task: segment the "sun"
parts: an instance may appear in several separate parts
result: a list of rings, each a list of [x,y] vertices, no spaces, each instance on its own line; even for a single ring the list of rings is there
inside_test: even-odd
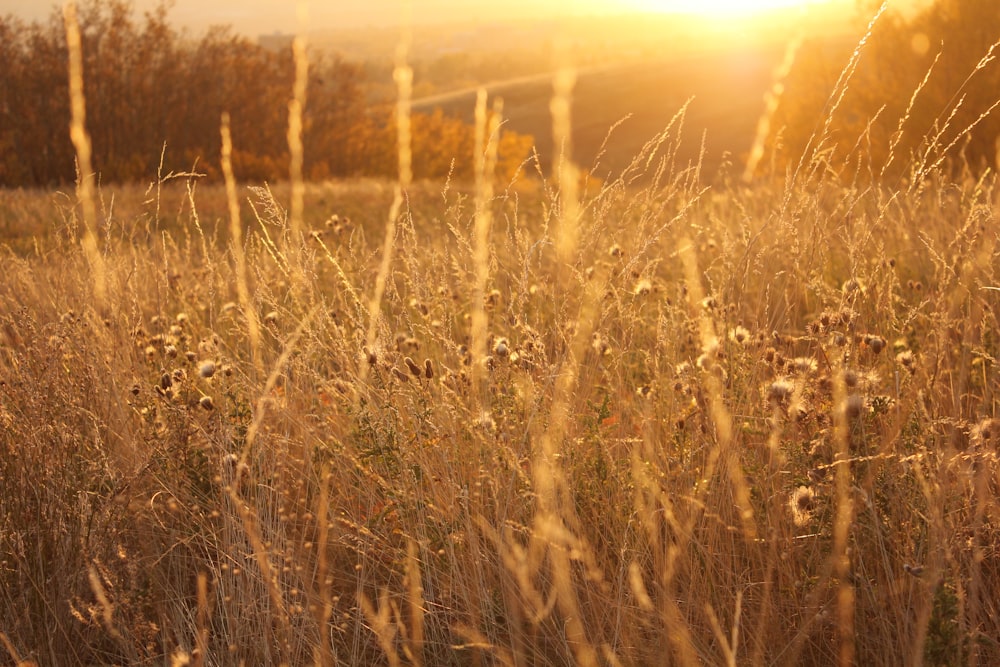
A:
[[[804,9],[814,6],[830,4],[831,0],[626,0],[628,4],[639,10],[661,13],[674,13],[716,19],[741,19],[780,10],[793,9]]]

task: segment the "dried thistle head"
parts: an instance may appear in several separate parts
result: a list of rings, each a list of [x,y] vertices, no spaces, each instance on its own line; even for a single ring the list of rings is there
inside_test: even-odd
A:
[[[863,397],[857,394],[850,394],[847,398],[843,406],[844,415],[851,421],[855,420],[860,417],[864,410],[865,406],[865,401]]]
[[[902,366],[912,374],[916,372],[915,358],[911,350],[904,350],[896,354],[896,362]]]
[[[600,333],[595,332],[592,336],[592,341],[591,345],[595,352],[600,356],[605,356],[611,353],[611,347],[603,338]]]
[[[870,349],[876,355],[880,354],[887,346],[887,342],[886,339],[878,335],[867,334],[862,337],[862,343]]]
[[[804,486],[799,486],[790,495],[788,504],[791,511],[794,524],[799,527],[804,526],[811,521],[813,512],[815,508],[815,493],[810,487]]]
[[[793,382],[787,378],[781,377],[773,381],[768,387],[766,393],[768,403],[773,407],[786,406],[793,395],[795,387]]]
[[[750,341],[751,338],[750,333],[746,328],[738,324],[736,327],[729,331],[729,339],[739,345],[747,345]]]
[[[818,368],[818,363],[816,359],[812,357],[796,357],[790,361],[789,366],[795,372],[802,375],[808,375],[816,372]]]
[[[981,449],[986,448],[997,449],[1000,444],[1000,419],[987,418],[982,420],[971,428],[969,434],[969,439],[970,443],[974,448]]]
[[[508,340],[502,337],[500,337],[495,340],[492,350],[495,355],[500,358],[505,358],[510,354],[510,350]]]

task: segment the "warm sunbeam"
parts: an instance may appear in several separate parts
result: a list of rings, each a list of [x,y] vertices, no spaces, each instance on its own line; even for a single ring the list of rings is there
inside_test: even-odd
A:
[[[737,18],[744,18],[783,9],[804,9],[811,6],[830,5],[832,0],[628,0],[628,3],[640,10],[667,13],[678,13],[716,19]]]

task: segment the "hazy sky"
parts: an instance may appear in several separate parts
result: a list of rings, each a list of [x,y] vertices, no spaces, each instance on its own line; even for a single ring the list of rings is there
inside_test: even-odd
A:
[[[416,23],[435,23],[448,21],[485,22],[507,19],[574,14],[618,13],[639,8],[644,9],[692,8],[718,6],[732,7],[741,0],[411,0]],[[236,30],[251,35],[275,32],[296,32],[296,0],[174,0],[169,16],[173,24],[198,29],[214,24],[232,25]],[[385,26],[398,24],[402,0],[308,0],[309,29],[320,30],[361,27],[368,25]],[[13,14],[28,21],[46,19],[55,7],[61,6],[61,0],[0,0],[0,15]],[[155,7],[159,0],[133,0],[133,4],[139,12]],[[855,0],[796,0],[803,3],[832,3],[853,7]],[[743,5],[774,4],[795,0],[742,0]],[[891,4],[903,4],[914,0],[890,0]]]
[[[415,21],[422,22],[495,20],[507,18],[574,13],[582,14],[619,11],[631,0],[500,0],[413,0]],[[175,24],[199,28],[212,24],[227,24],[249,34],[268,33],[278,30],[288,32],[296,31],[296,0],[175,0],[169,16]],[[400,14],[401,0],[311,0],[308,4],[311,29],[347,28],[374,25],[397,24]],[[34,20],[46,18],[59,3],[48,0],[0,0],[0,15],[13,14],[23,19]],[[133,0],[134,6],[140,11],[154,7],[158,4],[158,0]]]

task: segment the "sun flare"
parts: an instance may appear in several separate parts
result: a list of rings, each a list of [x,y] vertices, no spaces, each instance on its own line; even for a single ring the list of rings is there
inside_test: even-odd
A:
[[[627,0],[629,4],[642,11],[685,14],[715,19],[745,18],[778,10],[797,9],[805,9],[811,6],[829,4],[831,0]]]

